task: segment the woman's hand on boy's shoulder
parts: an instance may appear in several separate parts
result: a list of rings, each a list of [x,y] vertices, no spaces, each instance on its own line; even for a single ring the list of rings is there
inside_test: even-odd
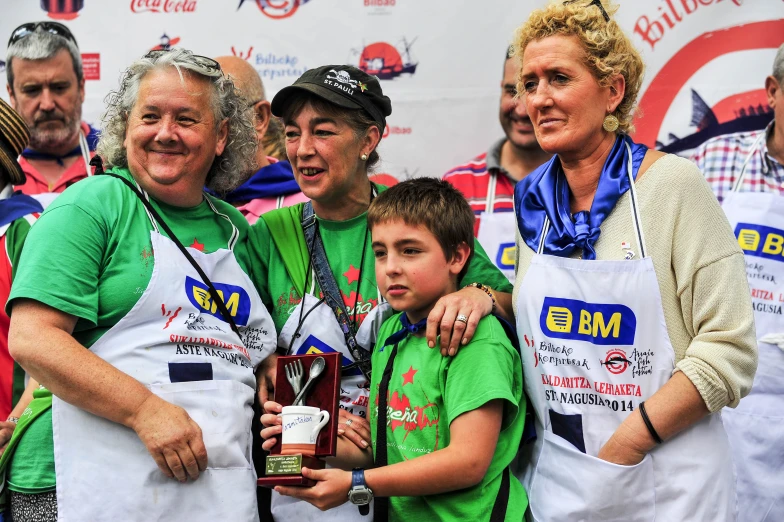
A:
[[[343,437],[350,441],[359,448],[363,450],[368,448],[371,437],[370,426],[366,418],[354,415],[339,407],[339,414],[338,435]]]
[[[317,481],[314,486],[306,488],[302,487],[289,487],[279,486],[275,487],[275,491],[285,496],[289,496],[303,500],[323,511],[342,505],[348,500],[348,493],[351,487],[352,473],[334,468],[318,470],[312,470],[308,468],[302,468],[303,477]]]
[[[472,338],[481,319],[492,312],[493,306],[493,300],[483,291],[477,288],[469,286],[440,298],[430,313],[427,320],[426,337],[429,346],[434,349],[440,335],[440,350],[442,355],[454,356],[461,345],[467,344]],[[458,320],[462,315],[466,320]]]

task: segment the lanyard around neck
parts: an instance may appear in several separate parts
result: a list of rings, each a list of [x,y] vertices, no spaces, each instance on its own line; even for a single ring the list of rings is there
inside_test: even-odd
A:
[[[239,233],[237,228],[229,217],[217,210],[213,203],[205,193],[204,198],[211,210],[218,216],[228,221],[232,228],[232,233],[228,242],[228,249],[233,251],[233,249],[239,237]],[[150,221],[151,225],[156,233],[160,233],[160,230],[157,221],[152,214],[148,207],[144,205],[144,209]],[[134,184],[139,191],[148,202],[150,201],[148,193],[138,185],[135,179]]]
[[[627,150],[627,174],[630,184],[630,207],[635,234],[640,248],[642,258],[646,257],[646,248],[637,199],[635,184],[633,175],[632,152],[628,143],[624,143]],[[542,255],[544,251],[544,242],[550,227],[550,220],[546,215],[543,226],[539,245],[536,253]]]

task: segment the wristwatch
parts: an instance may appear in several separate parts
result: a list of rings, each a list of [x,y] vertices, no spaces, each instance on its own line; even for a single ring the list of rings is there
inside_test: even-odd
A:
[[[367,485],[365,481],[364,469],[360,468],[355,468],[352,472],[352,486],[348,493],[348,497],[350,502],[358,506],[360,514],[364,516],[369,514],[369,504],[373,498],[373,492]]]

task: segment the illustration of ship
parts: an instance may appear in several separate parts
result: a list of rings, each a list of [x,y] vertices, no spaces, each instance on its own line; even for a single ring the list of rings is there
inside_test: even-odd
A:
[[[416,38],[409,43],[403,37],[402,42],[403,51],[402,53],[394,46],[385,42],[377,42],[364,47],[359,60],[359,68],[369,74],[374,75],[383,80],[392,79],[405,73],[414,74],[419,63],[413,63],[410,51],[411,47],[416,40]]]
[[[665,144],[657,140],[656,149],[669,153],[681,153],[695,149],[706,141],[717,136],[741,132],[748,132],[764,129],[773,118],[773,111],[762,98],[760,91],[739,94],[713,108],[710,107],[696,91],[692,88],[692,110],[691,125],[697,128],[697,132],[681,138],[669,132],[669,142]]]

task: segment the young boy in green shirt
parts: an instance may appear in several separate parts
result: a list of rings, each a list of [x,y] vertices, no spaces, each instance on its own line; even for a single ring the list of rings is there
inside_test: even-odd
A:
[[[379,289],[395,310],[403,312],[384,322],[372,358],[370,417],[372,448],[362,449],[340,437],[337,457],[329,463],[336,468],[321,470],[303,469],[303,475],[318,482],[311,488],[275,487],[279,493],[303,499],[324,510],[352,501],[366,514],[368,501],[375,497],[374,520],[521,521],[528,502],[521,483],[508,471],[522,437],[525,413],[521,361],[499,321],[491,315],[480,320],[473,338],[453,358],[427,346],[424,334],[427,315],[441,297],[457,290],[457,283],[473,253],[473,213],[463,196],[447,182],[423,177],[398,184],[375,198],[368,212]],[[281,430],[276,415],[263,416],[265,448],[271,447]],[[279,412],[280,405],[267,402],[266,412]],[[467,322],[468,318],[459,315],[457,320]]]

